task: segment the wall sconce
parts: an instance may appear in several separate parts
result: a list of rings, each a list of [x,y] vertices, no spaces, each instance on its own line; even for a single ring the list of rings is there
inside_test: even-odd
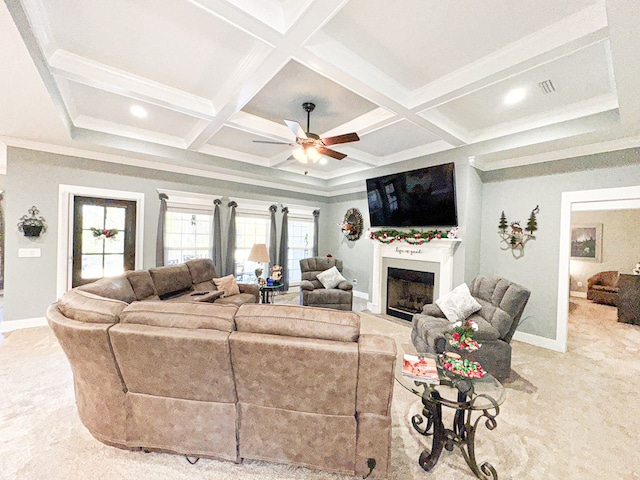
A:
[[[42,216],[36,216],[40,213],[36,206],[32,206],[28,211],[31,215],[30,216],[24,215],[20,218],[20,222],[17,224],[19,231],[23,232],[25,237],[39,237],[41,233],[46,232],[47,226],[45,220]]]
[[[533,234],[537,229],[537,220],[536,215],[540,212],[538,204],[531,212],[525,228],[522,228],[519,220],[509,223],[503,210],[499,222],[499,229],[498,233],[502,242],[507,245],[501,248],[505,250],[511,249],[514,253],[519,252],[518,258],[524,255],[524,245],[530,240],[536,238]]]

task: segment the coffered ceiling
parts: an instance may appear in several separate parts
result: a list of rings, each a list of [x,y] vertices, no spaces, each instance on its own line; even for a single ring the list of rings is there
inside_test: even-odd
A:
[[[384,0],[55,0],[7,0],[0,10],[0,29],[7,33],[0,74],[0,139],[11,145],[44,145],[43,149],[67,148],[95,158],[167,169],[241,176],[254,184],[267,177],[280,179],[284,184],[330,192],[404,161],[455,149],[483,171],[639,145],[640,100],[637,94],[640,9],[636,0],[482,0],[406,0],[397,3]],[[331,147],[349,156],[340,161],[325,156],[319,163],[302,164],[291,156],[295,137],[282,120],[293,120],[308,128],[304,101],[317,105],[310,117],[310,131],[324,137],[357,131],[361,141]],[[520,94],[520,100],[507,103],[506,96]],[[131,113],[134,105],[142,112],[138,118]],[[257,143],[253,140],[285,142],[281,144]]]

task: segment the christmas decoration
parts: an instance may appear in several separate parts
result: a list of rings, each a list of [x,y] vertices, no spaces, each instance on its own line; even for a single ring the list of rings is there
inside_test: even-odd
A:
[[[521,228],[520,219],[509,223],[503,210],[499,220],[498,233],[502,240],[506,245],[503,250],[511,249],[513,252],[519,251],[518,258],[524,255],[524,246],[530,239],[535,239],[534,232],[538,230],[536,215],[540,212],[538,204],[531,212],[525,229]]]
[[[398,241],[402,241],[412,245],[421,245],[436,239],[447,238],[454,238],[457,234],[458,228],[456,227],[448,232],[436,230],[423,231],[421,230],[412,229],[408,232],[401,231],[393,229],[386,229],[374,231],[370,231],[369,236],[370,239],[379,241],[380,243],[389,244]]]

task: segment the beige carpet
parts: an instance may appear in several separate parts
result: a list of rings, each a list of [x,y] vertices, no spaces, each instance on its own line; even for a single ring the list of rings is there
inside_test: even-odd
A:
[[[640,454],[638,447],[640,420],[636,410],[640,397],[637,380],[640,376],[640,328],[615,322],[615,308],[593,304],[581,299],[572,299],[568,354],[561,354],[514,342],[514,374],[506,384],[507,398],[497,419],[497,429],[490,431],[481,426],[477,438],[477,458],[491,462],[502,479],[607,479],[639,480]],[[182,456],[129,452],[106,446],[95,440],[80,423],[75,410],[71,372],[67,362],[48,326],[12,332],[0,346],[0,480],[65,479],[205,480],[210,479],[342,479],[346,477],[305,469],[254,461],[241,464],[204,460],[190,466]],[[393,429],[391,479],[474,479],[459,450],[443,453],[440,462],[431,473],[423,472],[417,463],[419,452],[431,442],[412,431],[408,420],[420,409],[419,399],[396,385],[393,404]],[[387,320],[362,312],[362,330],[392,336],[399,345],[410,343],[409,328],[397,320]]]

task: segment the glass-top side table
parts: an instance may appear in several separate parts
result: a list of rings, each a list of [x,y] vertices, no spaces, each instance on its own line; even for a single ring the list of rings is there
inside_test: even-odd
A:
[[[455,446],[460,449],[468,465],[478,478],[488,480],[497,480],[498,476],[494,467],[488,461],[478,465],[475,455],[475,434],[482,418],[487,429],[492,431],[497,425],[496,418],[499,414],[499,407],[506,399],[506,392],[501,383],[487,372],[482,379],[460,377],[442,369],[435,354],[419,354],[436,359],[440,384],[435,385],[416,381],[402,374],[402,362],[397,362],[395,379],[406,389],[421,398],[423,406],[422,412],[413,416],[411,421],[414,429],[423,436],[432,436],[432,450],[425,449],[420,455],[419,464],[426,471],[432,470],[436,465],[444,448],[451,452]],[[442,406],[455,410],[452,428],[445,427],[442,417]]]

